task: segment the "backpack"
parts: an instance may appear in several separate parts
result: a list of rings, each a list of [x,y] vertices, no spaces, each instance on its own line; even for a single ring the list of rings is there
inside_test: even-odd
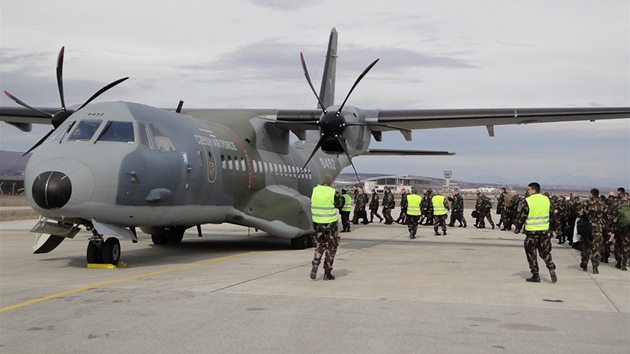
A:
[[[576,224],[577,226],[577,233],[583,236],[590,236],[592,233],[592,226],[588,218],[584,217],[579,219]]]
[[[618,207],[618,220],[617,222],[620,227],[624,228],[629,227],[630,225],[630,205],[628,204],[624,204]]]

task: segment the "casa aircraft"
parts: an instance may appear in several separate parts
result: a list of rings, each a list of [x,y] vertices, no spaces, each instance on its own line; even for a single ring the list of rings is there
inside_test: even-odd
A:
[[[0,107],[0,119],[24,131],[30,131],[32,124],[51,124],[53,129],[27,152],[33,151],[25,171],[25,189],[29,204],[42,217],[31,231],[39,234],[34,249],[35,253],[50,252],[66,238],[73,238],[83,226],[92,233],[87,246],[87,262],[118,264],[121,248],[117,236],[137,241],[136,228],[150,235],[155,245],[180,244],[186,229],[196,226],[200,237],[202,223],[229,223],[255,228],[277,237],[290,239],[294,248],[310,247],[312,228],[309,195],[325,174],[335,177],[347,166],[351,166],[353,157],[367,154],[396,155],[450,155],[448,151],[388,150],[370,148],[371,140],[381,141],[383,131],[399,130],[408,142],[412,140],[411,130],[456,127],[486,126],[491,137],[495,125],[630,118],[630,107],[601,108],[481,109],[419,109],[413,110],[363,109],[346,105],[350,94],[378,60],[374,61],[362,72],[341,104],[334,104],[337,51],[337,31],[333,28],[330,34],[325,66],[319,95],[315,90],[302,55],[301,62],[306,79],[318,101],[317,110],[272,109],[187,109],[180,104],[174,111],[130,102],[90,103],[98,96],[128,78],[119,79],[106,86],[77,108],[66,108],[62,79],[64,48],[59,53],[56,72],[61,108],[34,108],[5,91],[7,95],[23,107]],[[298,141],[290,142],[290,133],[296,134]]]

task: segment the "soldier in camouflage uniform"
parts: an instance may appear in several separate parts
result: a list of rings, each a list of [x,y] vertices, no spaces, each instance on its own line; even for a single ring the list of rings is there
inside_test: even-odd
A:
[[[579,243],[574,244],[573,240],[574,234],[575,224],[578,217],[578,213],[581,203],[579,197],[575,193],[571,193],[568,201],[567,202],[567,212],[566,227],[569,245],[573,248],[578,249]]]
[[[626,271],[630,253],[630,225],[626,226],[619,225],[619,217],[618,212],[620,207],[626,208],[630,208],[630,201],[628,193],[624,191],[619,191],[619,197],[620,199],[617,206],[617,215],[615,215],[616,224],[615,235],[615,256],[617,261],[615,267],[624,271]]]
[[[459,221],[459,227],[466,227],[467,225],[464,215],[464,202],[463,198],[459,193],[458,189],[453,189],[451,197],[448,198],[451,203],[452,207],[451,217],[449,225],[450,227],[454,227],[455,221]]]
[[[519,214],[516,220],[514,234],[520,233],[522,227],[525,226],[525,235],[524,246],[532,277],[525,279],[529,282],[540,282],[538,262],[537,261],[537,252],[544,261],[550,273],[551,279],[554,284],[558,280],[555,271],[556,267],[553,262],[551,253],[552,247],[548,230],[549,225],[550,203],[546,197],[540,194],[540,185],[535,182],[528,184],[529,196],[523,204]]]
[[[366,209],[366,205],[368,204],[369,200],[368,196],[364,193],[363,188],[359,186],[357,189],[357,194],[355,199],[355,203],[354,216],[353,224],[359,224],[359,219],[363,219],[362,224],[368,224],[367,214]]]
[[[335,278],[331,273],[334,260],[340,239],[338,229],[336,210],[342,207],[344,202],[343,198],[339,192],[333,190],[335,195],[331,199],[325,198],[316,198],[316,195],[323,195],[322,189],[331,190],[332,178],[330,175],[324,175],[322,185],[315,187],[311,198],[311,202],[313,225],[315,232],[313,235],[313,240],[315,247],[310,278],[316,280],[317,272],[322,257],[325,252],[324,269],[325,271],[324,280],[334,280]],[[330,222],[317,222],[322,217],[317,210],[325,210],[321,213],[326,213],[326,217],[335,220]],[[319,205],[315,203],[322,200],[322,199],[326,199],[325,205]],[[334,217],[327,214],[333,213],[334,210]]]
[[[566,217],[567,219],[566,212],[566,199],[564,196],[560,196],[554,206],[554,213],[556,222],[555,227],[556,225],[556,237],[558,240],[558,244],[564,244],[566,240]]]
[[[433,225],[433,206],[431,202],[433,195],[432,189],[423,188],[422,203],[421,207],[422,209],[422,213],[421,218],[419,223],[423,225],[423,221],[426,218],[424,225]]]
[[[400,214],[396,221],[397,223],[402,224],[406,224],[407,209],[408,203],[407,199],[408,191],[404,188],[402,188],[401,193],[400,209],[401,208]]]
[[[604,220],[604,215],[606,211],[605,205],[599,198],[599,189],[593,188],[590,193],[589,198],[581,204],[578,214],[581,217],[586,217],[590,223],[592,228],[592,231],[590,235],[582,235],[581,260],[580,267],[585,271],[587,271],[588,260],[591,259],[593,270],[593,274],[598,274],[598,267],[600,263],[603,238],[602,231]]]
[[[379,223],[382,222],[383,218],[379,215],[378,211],[379,205],[379,197],[376,191],[376,189],[373,189],[372,193],[372,197],[369,205],[370,213],[370,222],[374,222],[373,221],[374,216],[377,216],[379,219]]]
[[[392,224],[394,220],[393,219],[391,215],[391,211],[395,206],[395,200],[390,188],[385,186],[384,190],[383,203],[383,207],[382,212],[385,219],[385,224]]]
[[[489,221],[493,229],[496,227],[491,217],[492,203],[490,199],[482,193],[478,191],[477,195],[477,199],[475,208],[478,213],[478,217],[477,228],[485,228],[485,218]]]
[[[508,194],[505,187],[502,187],[501,190],[500,194],[497,198],[496,215],[500,215],[500,219],[497,225],[497,227],[501,227],[501,225],[505,225],[505,217],[502,212],[503,212],[503,207],[505,203],[505,198]]]
[[[511,191],[511,195],[510,202],[507,207],[507,220],[506,229],[511,231],[511,227],[515,222],[517,217],[519,207],[523,199],[518,195],[516,191]]]

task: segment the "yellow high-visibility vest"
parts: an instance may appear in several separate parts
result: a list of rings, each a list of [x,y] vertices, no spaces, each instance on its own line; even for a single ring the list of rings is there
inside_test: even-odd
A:
[[[413,216],[421,215],[421,210],[420,206],[422,199],[422,197],[416,194],[410,194],[408,195],[407,196],[407,203],[408,201],[407,210],[407,214]]]
[[[549,219],[550,203],[549,198],[544,195],[538,193],[526,198],[526,200],[529,210],[528,216],[525,222],[525,231],[545,231],[549,229]]]
[[[445,197],[441,195],[436,195],[432,197],[433,211],[434,209],[433,214],[436,215],[445,215],[447,214],[447,210],[444,204]]]
[[[344,198],[344,202],[345,201],[343,206],[342,209],[343,212],[350,212],[351,210],[352,205],[352,201],[351,197],[347,194],[343,194],[342,197]]]
[[[337,215],[337,210],[334,205],[335,195],[336,190],[331,187],[322,185],[314,187],[311,199],[311,206],[312,220],[313,222],[323,224],[335,222],[338,220]]]

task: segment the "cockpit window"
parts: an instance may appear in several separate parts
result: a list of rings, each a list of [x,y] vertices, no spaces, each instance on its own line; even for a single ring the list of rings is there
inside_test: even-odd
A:
[[[141,144],[153,150],[162,151],[174,151],[176,150],[169,137],[162,133],[158,128],[151,124],[144,123],[140,123],[140,132],[139,132]]]
[[[67,140],[75,140],[88,141],[92,138],[94,134],[101,124],[103,120],[83,120],[78,123]]]
[[[108,121],[106,124],[97,141],[124,142],[134,142],[134,135],[133,124],[130,122]]]

